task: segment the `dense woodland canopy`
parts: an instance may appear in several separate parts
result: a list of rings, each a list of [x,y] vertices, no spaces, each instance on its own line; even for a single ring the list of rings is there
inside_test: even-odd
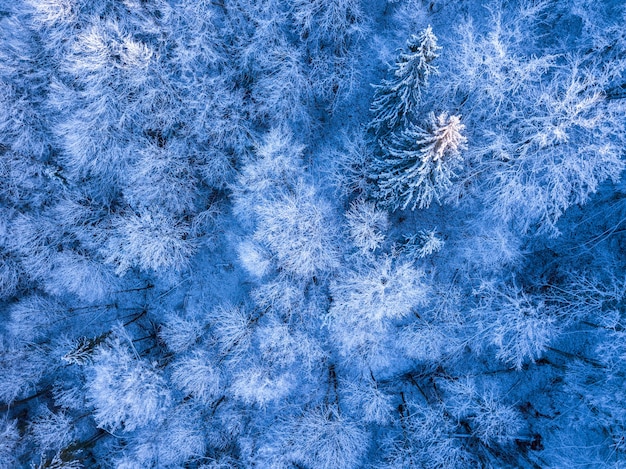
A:
[[[626,185],[621,181],[626,157],[626,5],[621,0],[212,0],[0,0],[0,467],[49,468],[345,469],[464,468],[626,468]]]

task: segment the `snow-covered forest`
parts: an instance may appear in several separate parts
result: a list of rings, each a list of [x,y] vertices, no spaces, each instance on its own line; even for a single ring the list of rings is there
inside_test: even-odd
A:
[[[302,469],[626,468],[626,181],[626,3],[615,0],[0,0],[0,468],[79,468]]]

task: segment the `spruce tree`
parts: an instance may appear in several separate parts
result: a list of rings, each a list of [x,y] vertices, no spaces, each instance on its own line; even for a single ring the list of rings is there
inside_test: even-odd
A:
[[[445,112],[437,115],[430,113],[425,129],[412,124],[399,134],[391,137],[389,142],[381,144],[385,153],[372,164],[373,173],[371,177],[376,181],[377,186],[375,195],[383,205],[389,206],[394,210],[399,208],[403,210],[410,206],[412,210],[416,208],[428,208],[434,198],[439,202],[449,189],[456,170],[462,160],[460,151],[465,148],[466,139],[462,134],[465,126],[460,122],[460,116],[448,116]]]
[[[437,39],[430,26],[417,35],[411,35],[406,44],[406,50],[402,51],[393,67],[393,76],[390,80],[384,79],[380,85],[375,85],[376,91],[370,110],[373,116],[370,126],[378,133],[384,133],[392,130],[401,123],[406,123],[420,103],[422,88],[428,84],[428,79],[431,74],[437,73],[437,69],[432,63],[434,59],[438,57],[437,51],[442,48],[437,45]]]

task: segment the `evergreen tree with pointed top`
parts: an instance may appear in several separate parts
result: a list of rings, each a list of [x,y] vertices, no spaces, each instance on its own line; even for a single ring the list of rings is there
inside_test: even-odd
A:
[[[428,208],[433,199],[439,201],[449,190],[454,173],[462,160],[461,151],[465,146],[467,140],[462,134],[465,126],[460,122],[460,116],[448,116],[445,112],[437,115],[430,113],[427,124],[424,128],[412,124],[398,135],[392,136],[388,142],[380,142],[385,154],[374,161],[372,178],[376,183],[375,197],[384,205],[391,207],[393,210],[410,208]]]
[[[402,51],[393,67],[393,76],[390,80],[384,79],[380,85],[374,85],[376,90],[370,110],[373,116],[370,126],[378,133],[385,133],[392,130],[401,123],[405,123],[413,114],[420,101],[423,87],[427,85],[429,76],[438,72],[436,68],[432,63],[438,56],[438,50],[442,49],[437,44],[437,39],[429,25],[427,28],[417,35],[411,35],[406,44],[406,49]]]

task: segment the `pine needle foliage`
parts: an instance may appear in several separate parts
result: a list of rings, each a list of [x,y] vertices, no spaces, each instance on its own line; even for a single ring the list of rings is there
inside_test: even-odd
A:
[[[373,161],[371,178],[376,182],[375,196],[383,205],[391,207],[393,210],[411,208],[428,208],[433,200],[441,202],[451,186],[456,170],[461,166],[462,158],[461,151],[465,149],[467,140],[463,133],[465,127],[461,122],[461,117],[456,115],[449,116],[444,112],[437,115],[430,113],[424,128],[412,124],[398,135],[392,137],[387,145],[384,141],[381,146],[385,149],[385,155]]]
[[[417,35],[411,35],[406,44],[406,48],[400,53],[396,62],[392,67],[393,75],[391,79],[384,79],[380,85],[374,85],[376,91],[370,110],[373,116],[370,126],[379,133],[392,130],[402,123],[406,124],[414,116],[418,106],[421,102],[422,90],[427,84],[430,76],[437,73],[437,68],[432,63],[438,56],[439,46],[430,26]]]

